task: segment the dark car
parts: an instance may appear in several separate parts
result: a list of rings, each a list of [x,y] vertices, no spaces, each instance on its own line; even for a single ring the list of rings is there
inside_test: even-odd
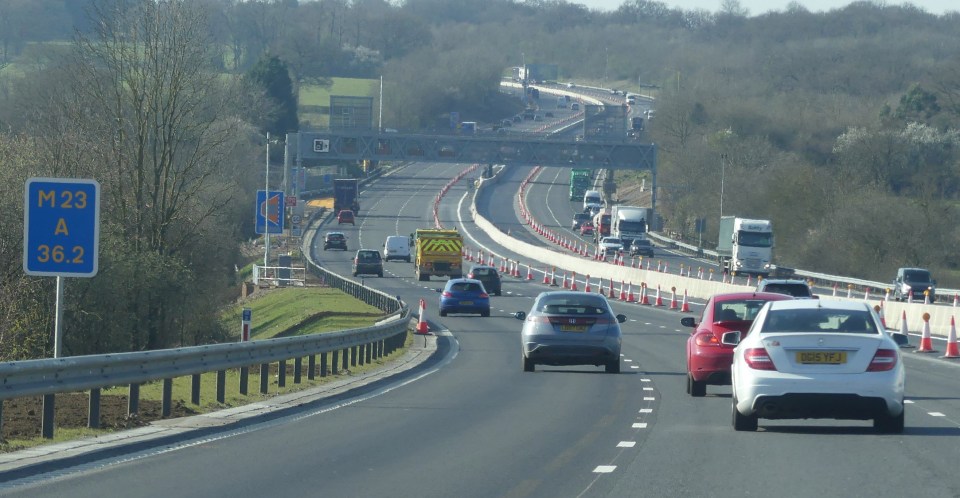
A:
[[[355,221],[354,212],[351,210],[344,209],[340,210],[337,216],[338,225],[345,224],[343,223],[348,223],[355,226]]]
[[[329,232],[325,235],[323,250],[336,249],[347,250],[347,243],[346,236],[341,232]]]
[[[460,278],[448,280],[441,293],[439,300],[439,315],[443,317],[450,313],[477,313],[484,317],[490,316],[490,305],[489,296],[480,280]]]
[[[790,295],[775,293],[738,292],[713,295],[705,305],[699,323],[692,317],[681,318],[681,325],[694,328],[692,335],[688,338],[686,348],[687,378],[687,393],[695,397],[705,396],[707,385],[729,385],[731,381],[731,366],[733,355],[733,347],[721,344],[723,333],[738,331],[745,336],[759,311],[767,302],[792,299]]]
[[[590,213],[575,213],[573,218],[572,227],[573,230],[578,230],[582,224],[590,220]]]
[[[362,274],[375,275],[379,277],[383,277],[383,261],[379,250],[361,249],[357,251],[353,260],[352,271],[352,275],[357,276]]]
[[[489,294],[498,296],[502,295],[502,288],[500,275],[497,269],[492,266],[482,265],[474,265],[469,271],[467,278],[475,279],[481,281]]]
[[[654,257],[654,248],[650,240],[645,238],[639,238],[633,240],[629,250],[631,255],[637,255],[650,257]]]
[[[931,303],[935,302],[936,288],[936,282],[932,277],[930,271],[922,268],[899,268],[893,283],[893,296],[896,301],[909,300],[924,302],[926,292]]]
[[[756,292],[768,292],[784,294],[797,298],[816,298],[807,282],[799,279],[779,279],[770,278],[766,279],[762,279],[758,284],[756,288]]]
[[[626,315],[615,314],[606,298],[601,294],[567,291],[551,291],[539,293],[529,312],[518,311],[514,317],[524,321],[521,334],[521,347],[523,371],[534,372],[536,364],[559,366],[564,365],[587,365],[604,366],[607,373],[619,373],[622,338],[620,324],[626,321]]]

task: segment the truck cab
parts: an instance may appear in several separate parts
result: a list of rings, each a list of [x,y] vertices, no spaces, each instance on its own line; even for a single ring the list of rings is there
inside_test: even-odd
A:
[[[742,274],[767,277],[770,272],[774,242],[772,224],[770,220],[749,219],[730,216],[721,217],[717,250],[719,262],[724,270],[732,275]]]

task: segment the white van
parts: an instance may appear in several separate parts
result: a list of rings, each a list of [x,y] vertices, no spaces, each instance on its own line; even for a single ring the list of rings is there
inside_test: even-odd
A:
[[[602,207],[603,205],[602,196],[600,192],[596,190],[588,190],[584,193],[583,204],[583,210],[586,211],[592,207]]]
[[[411,262],[410,237],[397,235],[387,236],[384,246],[383,254],[386,261],[389,261],[393,259],[404,260],[407,262]]]

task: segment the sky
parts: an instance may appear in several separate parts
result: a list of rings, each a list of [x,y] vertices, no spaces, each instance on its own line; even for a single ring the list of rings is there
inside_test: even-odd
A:
[[[955,12],[960,12],[960,3],[956,0],[875,0],[878,4],[893,5],[899,5],[909,3],[932,14],[941,15],[948,11]],[[773,10],[784,10],[793,0],[740,0],[740,5],[748,10],[749,15],[758,15]],[[718,10],[723,0],[657,0],[671,7],[685,10],[704,9],[714,12]],[[843,7],[849,4],[853,0],[796,0],[811,12],[826,11]],[[625,0],[570,0],[570,3],[576,3],[584,5],[591,9],[616,10]]]

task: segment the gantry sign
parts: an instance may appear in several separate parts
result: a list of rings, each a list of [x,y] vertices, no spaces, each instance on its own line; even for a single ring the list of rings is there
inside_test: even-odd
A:
[[[484,164],[533,165],[548,167],[562,167],[646,170],[656,171],[656,145],[622,141],[577,141],[543,138],[521,138],[514,136],[488,136],[422,135],[391,133],[379,134],[373,131],[323,131],[319,132],[299,132],[297,163],[307,166],[318,161],[347,160],[362,160],[477,163]]]

